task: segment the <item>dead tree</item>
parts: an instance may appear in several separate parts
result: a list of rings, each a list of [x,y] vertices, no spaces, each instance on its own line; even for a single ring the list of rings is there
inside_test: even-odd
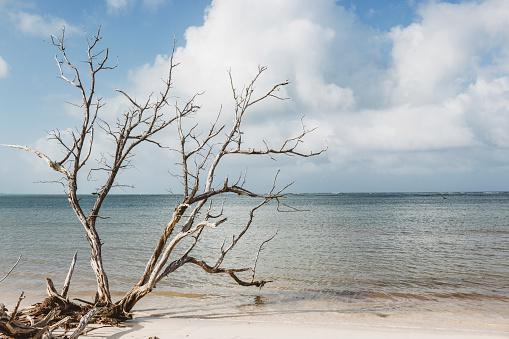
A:
[[[169,94],[172,87],[172,77],[176,64],[173,59],[173,51],[169,61],[169,67],[162,91],[141,101],[121,90],[114,88],[132,105],[112,124],[99,117],[102,101],[96,95],[96,76],[100,71],[116,68],[108,65],[108,49],[97,50],[101,39],[99,27],[96,35],[87,39],[87,58],[85,62],[88,68],[89,86],[85,86],[80,69],[68,58],[65,42],[65,29],[60,37],[52,36],[51,43],[60,52],[56,59],[61,78],[74,87],[80,92],[82,100],[78,106],[83,110],[83,124],[70,134],[70,141],[56,129],[49,136],[58,142],[64,151],[64,156],[57,161],[38,151],[21,145],[7,145],[31,152],[46,161],[51,168],[64,176],[60,181],[70,204],[85,230],[91,249],[90,261],[97,280],[97,291],[93,306],[104,308],[100,313],[119,318],[127,316],[138,300],[153,290],[159,281],[186,264],[197,265],[207,272],[228,274],[236,283],[247,286],[262,286],[268,281],[255,279],[254,268],[227,268],[222,266],[224,259],[246,233],[253,221],[255,212],[270,201],[277,201],[279,209],[286,187],[277,190],[276,177],[268,194],[259,195],[244,187],[244,181],[240,179],[232,182],[227,177],[217,182],[216,170],[225,157],[241,155],[256,156],[269,156],[284,155],[310,157],[322,153],[325,149],[316,152],[304,153],[297,148],[310,131],[303,125],[300,135],[289,138],[276,148],[267,146],[259,150],[244,146],[241,128],[244,117],[252,106],[268,98],[285,99],[278,95],[280,89],[290,82],[285,81],[275,85],[259,96],[254,96],[255,83],[267,68],[261,66],[251,82],[239,92],[235,87],[230,72],[230,80],[234,103],[233,123],[230,127],[219,124],[219,116],[204,133],[199,133],[198,125],[186,130],[182,121],[198,112],[200,108],[195,102],[196,95],[183,105],[171,104]],[[176,206],[171,217],[164,226],[153,252],[138,283],[117,302],[112,302],[107,275],[103,266],[100,238],[96,228],[101,207],[112,188],[117,186],[117,176],[124,169],[130,166],[133,150],[141,144],[153,144],[159,147],[167,147],[155,139],[157,134],[171,126],[176,128],[178,139],[175,144],[168,147],[179,154],[180,179],[183,187],[183,198]],[[224,194],[235,194],[259,199],[259,203],[250,210],[248,219],[241,232],[233,237],[230,243],[221,247],[216,261],[210,264],[192,254],[204,227],[216,228],[226,221],[221,207],[218,212],[213,212],[212,198]],[[97,190],[95,203],[88,213],[84,211],[77,196],[79,181],[84,174],[85,167],[90,161],[95,135],[100,130],[115,142],[113,148],[109,153],[104,152],[99,164],[91,170],[105,172],[104,184]],[[186,251],[177,255],[172,251],[186,237],[192,237],[192,241]],[[246,280],[240,277],[239,272],[252,271],[251,278]]]

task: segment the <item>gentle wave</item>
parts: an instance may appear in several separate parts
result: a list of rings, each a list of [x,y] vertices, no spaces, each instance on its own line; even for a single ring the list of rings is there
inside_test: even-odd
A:
[[[403,193],[341,194],[306,194],[290,196],[285,202],[303,211],[298,213],[277,213],[274,206],[268,206],[256,212],[255,221],[245,240],[224,264],[234,267],[248,266],[253,262],[258,246],[279,228],[278,236],[263,248],[256,276],[274,281],[261,290],[236,286],[228,277],[207,275],[197,267],[183,267],[158,285],[153,297],[162,305],[179,300],[203,299],[225,307],[234,300],[243,305],[257,304],[303,306],[300,302],[317,303],[314,307],[342,313],[412,314],[422,312],[454,313],[466,319],[487,320],[495,318],[509,321],[509,193]],[[0,231],[2,235],[2,257],[0,261],[0,275],[23,253],[22,263],[0,287],[2,297],[15,301],[22,289],[39,298],[45,294],[45,277],[51,277],[57,285],[62,283],[74,252],[79,249],[78,261],[70,292],[92,295],[95,288],[95,278],[90,268],[88,243],[64,196],[22,196],[0,195]],[[102,215],[111,218],[100,221],[97,226],[103,242],[104,260],[112,289],[118,297],[137,282],[161,230],[171,215],[174,196],[112,195],[105,203]],[[198,255],[213,263],[223,242],[241,229],[248,215],[250,200],[230,195],[226,201],[224,214],[230,219],[216,230],[207,230],[198,246]],[[82,196],[83,205],[92,205],[94,196]]]

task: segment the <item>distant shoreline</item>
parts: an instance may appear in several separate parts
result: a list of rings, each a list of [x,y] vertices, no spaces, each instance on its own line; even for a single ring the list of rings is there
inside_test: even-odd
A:
[[[391,194],[412,195],[437,195],[444,194],[442,195],[483,194],[509,194],[509,191],[375,191],[373,192],[288,192],[287,195],[361,195],[387,195]],[[110,193],[109,196],[180,196],[183,194],[177,193]],[[7,196],[9,195],[14,196],[65,196],[65,193],[0,193],[0,195]],[[94,193],[79,193],[78,196],[83,196],[94,195]],[[257,194],[266,194],[257,192]]]

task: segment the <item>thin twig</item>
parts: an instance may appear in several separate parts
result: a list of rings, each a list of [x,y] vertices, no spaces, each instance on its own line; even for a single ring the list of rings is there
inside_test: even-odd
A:
[[[264,245],[274,239],[278,233],[279,229],[277,229],[274,235],[268,239],[261,243],[261,244],[258,250],[254,263],[252,270],[252,275],[251,282],[253,282],[255,277],[256,268],[260,253]]]
[[[16,262],[12,267],[2,279],[0,279],[0,283],[1,282],[6,279],[9,275],[14,269],[20,261],[22,257],[22,255],[20,255]]]

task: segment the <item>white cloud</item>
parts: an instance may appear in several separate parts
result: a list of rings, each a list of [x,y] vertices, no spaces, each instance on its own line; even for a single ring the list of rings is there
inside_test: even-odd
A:
[[[187,28],[185,46],[177,50],[175,57],[180,64],[175,73],[175,96],[185,99],[198,92],[207,91],[198,99],[209,121],[223,103],[224,116],[230,114],[231,93],[226,71],[231,68],[238,88],[250,80],[259,65],[269,66],[257,87],[259,93],[285,78],[293,81],[283,92],[292,99],[287,101],[271,101],[254,108],[245,131],[254,131],[256,137],[271,140],[282,138],[299,129],[298,121],[304,114],[308,126],[318,126],[320,131],[311,136],[308,144],[318,149],[326,138],[330,146],[322,165],[306,168],[319,170],[323,164],[331,171],[359,169],[363,166],[365,171],[399,173],[467,170],[486,161],[492,155],[501,166],[509,165],[509,157],[501,157],[496,148],[509,147],[509,7],[506,0],[491,0],[456,4],[429,2],[419,8],[420,20],[406,27],[396,27],[387,33],[381,33],[364,26],[357,20],[354,13],[346,10],[333,0],[308,1],[304,0],[259,0],[253,1],[215,0],[208,9],[203,26]],[[156,90],[154,86],[167,70],[168,56],[159,55],[154,62],[132,71],[133,92],[145,95]],[[482,162],[478,157],[484,153]]]
[[[131,6],[135,3],[136,3],[136,0],[106,0],[107,5],[109,12],[117,12],[125,10]],[[165,0],[143,0],[142,2],[143,6],[145,6],[152,9],[155,9],[159,6],[165,2]]]
[[[0,55],[0,78],[6,77],[8,73],[8,68],[9,68],[7,63]]]
[[[464,4],[432,3],[421,8],[420,13],[422,19],[420,23],[414,23],[408,27],[398,27],[393,29],[390,36],[394,43],[393,54],[394,67],[393,74],[395,87],[391,98],[394,104],[409,102],[418,103],[440,102],[456,94],[465,88],[469,83],[474,82],[477,76],[487,65],[483,64],[487,58],[505,56],[504,60],[495,61],[495,68],[491,71],[496,72],[498,67],[503,67],[507,71],[507,56],[508,48],[506,43],[509,39],[509,8],[506,1],[486,1],[480,4],[469,2]]]
[[[124,9],[129,5],[127,4],[133,3],[133,0],[106,0],[107,5],[110,11],[116,11]]]
[[[478,79],[475,84],[470,85],[466,91],[457,98],[465,115],[465,119],[475,135],[478,142],[484,144],[491,146],[505,148],[509,148],[509,76],[490,79]]]
[[[67,34],[79,31],[77,27],[68,23],[64,19],[48,15],[42,16],[40,15],[27,13],[22,11],[19,11],[15,13],[10,13],[11,20],[14,21],[18,29],[24,33],[31,35],[43,37],[48,37],[53,34],[58,35],[64,26]]]
[[[200,100],[210,108],[232,102],[227,70],[231,69],[235,82],[239,87],[251,80],[260,64],[269,67],[256,88],[261,92],[275,83],[289,79],[293,82],[282,95],[290,95],[300,111],[288,110],[287,104],[284,112],[280,103],[273,105],[280,114],[290,114],[293,120],[313,111],[331,112],[350,109],[358,104],[352,88],[362,84],[358,75],[350,75],[351,85],[344,79],[332,81],[344,72],[351,73],[348,67],[362,67],[365,71],[372,70],[371,75],[373,79],[378,77],[378,72],[365,60],[377,50],[367,45],[368,30],[356,24],[354,15],[335,5],[335,1],[320,1],[319,5],[305,1],[214,1],[207,12],[204,25],[200,27],[190,27],[186,32],[186,46],[177,50],[176,60],[181,63],[176,72],[175,82],[177,91],[185,98],[195,93],[206,91]],[[142,88],[148,88],[164,73],[167,65],[163,60],[168,57],[159,56],[153,65],[146,65],[141,69],[132,73],[133,80]],[[256,112],[259,118],[271,116],[271,112],[262,104]],[[360,55],[350,56],[351,50],[358,51]],[[372,84],[367,88],[372,89],[376,86]]]

